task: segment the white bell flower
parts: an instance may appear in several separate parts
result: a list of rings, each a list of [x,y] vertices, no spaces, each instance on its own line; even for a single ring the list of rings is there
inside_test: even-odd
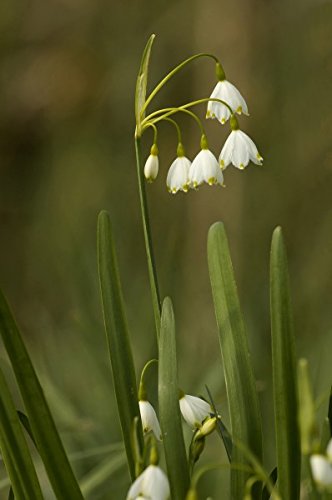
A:
[[[162,440],[162,435],[158,419],[155,411],[152,405],[148,401],[144,400],[139,400],[139,406],[142,424],[144,434],[151,432],[155,435],[156,439],[160,441]]]
[[[233,113],[249,115],[248,108],[245,100],[237,88],[232,83],[225,79],[218,82],[212,92],[210,98],[215,98],[226,102],[233,111]],[[217,118],[220,123],[224,124],[231,116],[231,110],[224,104],[217,101],[208,101],[206,118]]]
[[[243,170],[248,164],[250,160],[257,165],[262,165],[263,159],[258,151],[256,145],[250,137],[238,128],[238,124],[234,114],[231,119],[231,126],[232,130],[223,147],[219,156],[219,162],[221,169],[225,169],[231,163],[236,167]]]
[[[179,398],[180,409],[183,417],[188,424],[193,428],[199,428],[202,426],[202,422],[213,413],[213,411],[209,403],[198,397],[193,396],[184,394]]]
[[[127,500],[137,500],[141,498],[152,500],[167,500],[170,495],[170,489],[168,479],[166,475],[158,465],[149,465],[136,479],[131,486],[127,495]]]
[[[313,454],[310,458],[311,469],[313,478],[318,485],[322,487],[332,488],[332,465],[330,461],[323,455],[319,454]]]
[[[179,143],[177,151],[177,157],[170,166],[167,176],[166,184],[169,192],[174,194],[180,191],[187,192],[189,188],[189,170],[191,165],[191,161],[184,155],[184,151],[183,147],[181,143]]]
[[[144,168],[144,175],[148,182],[153,182],[156,178],[158,174],[159,168],[158,148],[156,144],[153,144],[151,148],[150,154],[146,161]]]
[[[223,186],[223,175],[219,166],[217,160],[211,151],[207,148],[207,144],[206,137],[202,135],[201,146],[201,150],[194,159],[190,167],[189,172],[189,181],[190,187],[195,188],[202,184],[204,182],[210,185],[219,184]]]
[[[245,100],[237,88],[230,82],[226,79],[226,75],[220,62],[216,62],[216,75],[218,82],[213,90],[210,98],[215,99],[219,99],[227,103],[233,112],[233,114],[235,113],[248,115],[248,108]],[[231,116],[231,110],[224,104],[217,101],[208,101],[206,118],[217,118],[223,125]]]

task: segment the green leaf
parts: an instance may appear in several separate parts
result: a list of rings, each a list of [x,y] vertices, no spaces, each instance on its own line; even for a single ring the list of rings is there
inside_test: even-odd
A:
[[[296,365],[293,327],[286,253],[281,228],[277,227],[273,233],[271,249],[270,272],[270,294],[273,372],[274,404],[276,435],[278,478],[279,490],[282,498],[295,500],[299,498],[300,480],[300,468],[301,460],[299,430],[297,420],[298,411]]]
[[[119,415],[131,478],[135,479],[135,451],[133,447],[132,437],[133,427],[135,417],[140,417],[137,395],[137,389],[134,364],[124,310],[123,300],[116,255],[109,216],[106,211],[102,211],[98,218],[98,266],[103,313],[106,334],[112,369],[114,388],[117,401]],[[138,425],[139,441],[142,449],[143,439],[141,425]]]
[[[223,442],[229,462],[233,461],[232,460],[232,454],[233,444],[231,435],[226,426],[218,415],[218,412],[211,394],[209,389],[206,385],[206,390],[207,390],[211,406],[215,415],[218,417],[217,420],[217,431]]]
[[[142,57],[139,71],[136,84],[135,101],[135,110],[136,122],[138,130],[140,136],[140,132],[139,132],[141,120],[144,119],[145,113],[143,110],[145,102],[146,97],[147,83],[149,63],[151,52],[152,46],[155,36],[156,35],[152,34],[149,39],[144,49]]]
[[[320,450],[324,453],[328,444],[329,440],[331,439],[330,422],[328,418],[329,417],[325,417],[323,421],[321,429],[320,444]]]
[[[241,311],[225,229],[223,224],[220,222],[215,224],[210,228],[208,238],[208,256],[209,270],[216,317],[219,331],[219,339],[223,363],[231,423],[231,433],[234,440],[241,440],[261,462],[262,456],[262,442],[261,419],[258,397],[255,385],[255,380],[251,363],[246,333]],[[232,498],[242,498],[249,473],[239,470],[231,469],[231,486]],[[237,447],[233,447],[232,458],[233,463],[246,463],[246,458],[243,450]]]
[[[179,394],[177,374],[176,340],[175,323],[171,299],[165,298],[162,309],[159,350],[159,365],[158,394],[160,421],[163,437],[163,441],[168,474],[171,488],[171,495],[173,500],[183,500],[189,488],[189,476],[188,467],[182,429],[182,425],[179,404]]]
[[[20,421],[23,427],[24,427],[30,438],[36,447],[37,447],[36,443],[29,421],[28,417],[22,412],[18,410],[17,409],[17,414]]]
[[[306,359],[300,359],[298,363],[298,379],[299,399],[298,420],[300,428],[301,442],[301,449],[303,454],[308,455],[312,450],[312,444],[313,440],[316,436],[315,405],[312,390],[308,367],[308,363]]]
[[[25,499],[30,498],[36,500],[43,499],[42,494],[36,473],[30,453],[10,392],[2,371],[0,368],[0,445],[2,452],[5,465],[10,479],[16,499]]]
[[[11,362],[27,413],[34,438],[55,494],[59,499],[68,498],[72,500],[82,500],[82,495],[70,465],[48,406],[41,386],[19,331],[4,297],[0,291],[0,331],[6,350]]]

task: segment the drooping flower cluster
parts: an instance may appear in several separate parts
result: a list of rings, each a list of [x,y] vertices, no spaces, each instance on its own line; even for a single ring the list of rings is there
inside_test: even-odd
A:
[[[203,184],[224,186],[223,171],[231,164],[241,170],[245,169],[250,161],[258,165],[262,164],[263,159],[252,139],[240,129],[236,115],[249,115],[246,101],[237,88],[227,80],[221,64],[216,62],[216,73],[218,81],[209,98],[197,102],[208,101],[206,118],[217,119],[221,124],[225,124],[229,119],[231,132],[221,150],[218,160],[208,147],[207,139],[202,124],[201,148],[192,162],[186,157],[180,133],[176,159],[172,163],[169,169],[166,182],[168,191],[173,194],[181,191],[186,193],[191,189],[196,189]],[[151,149],[151,153],[146,162],[144,170],[145,177],[151,182],[157,177],[159,167],[158,152],[155,134],[155,141]],[[200,120],[193,112],[186,110],[182,108],[173,108],[174,112],[185,111],[195,117],[196,121],[201,124]],[[165,117],[169,121],[175,121]],[[160,116],[159,120],[164,119]]]

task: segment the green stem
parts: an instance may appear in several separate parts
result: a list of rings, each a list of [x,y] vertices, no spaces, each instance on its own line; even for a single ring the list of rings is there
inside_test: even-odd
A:
[[[147,258],[149,278],[154,316],[157,338],[158,343],[159,341],[159,337],[161,313],[160,297],[158,283],[156,268],[153,251],[152,240],[148,209],[145,187],[145,180],[143,174],[143,170],[141,167],[141,146],[140,137],[135,137],[135,146],[137,170],[137,174],[139,194],[143,227],[145,245]]]
[[[145,387],[144,379],[146,372],[151,365],[155,363],[159,364],[157,359],[150,359],[145,365],[141,373],[139,388],[139,392],[138,397],[139,401],[144,400],[142,401],[146,401],[147,400],[147,396]]]
[[[214,55],[206,53],[200,53],[195,55],[188,58],[178,65],[165,76],[154,89],[146,100],[144,105],[141,111],[141,115],[144,112],[149,104],[155,96],[168,81],[179,71],[189,63],[196,59],[203,57],[208,57],[212,58],[216,63],[218,60]]]
[[[154,123],[150,122],[147,125],[147,127],[151,127],[153,129],[154,133],[154,135],[153,144],[157,144],[157,140],[158,134],[157,128]]]
[[[166,117],[162,120],[170,122],[176,128],[178,140],[179,143],[182,143],[182,136],[180,128],[176,121],[170,118]]]
[[[161,109],[156,111],[145,117],[141,124],[143,130],[148,126],[150,126],[149,123],[156,123],[161,120],[178,112],[181,112],[189,108],[199,104],[205,103],[209,101],[218,102],[224,105],[228,108],[232,115],[235,115],[233,110],[228,103],[220,99],[208,97],[209,98],[204,98],[190,102],[184,105],[177,107],[170,107]],[[164,113],[163,115],[157,118],[150,122],[150,120],[162,113]]]

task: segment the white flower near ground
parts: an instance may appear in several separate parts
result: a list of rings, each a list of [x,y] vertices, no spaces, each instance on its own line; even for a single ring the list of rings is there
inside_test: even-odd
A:
[[[231,131],[223,147],[219,156],[219,162],[221,169],[225,169],[231,163],[236,167],[243,170],[248,164],[250,160],[254,163],[260,165],[262,164],[263,159],[257,149],[256,145],[250,137],[240,129],[236,129]]]
[[[211,151],[207,149],[201,149],[201,150],[194,159],[190,167],[189,172],[189,181],[190,187],[195,188],[199,186],[204,182],[210,185],[218,184],[223,186],[223,175],[219,166],[217,160]]]
[[[160,441],[162,440],[162,435],[158,419],[155,411],[152,405],[147,401],[139,400],[139,406],[142,424],[144,434],[151,432],[155,435],[156,439]]]
[[[326,450],[326,454],[329,460],[332,462],[332,440],[331,438],[327,446]]]
[[[313,454],[310,458],[311,469],[313,478],[314,480],[319,486],[324,487],[332,488],[332,464],[324,455],[318,454]]]
[[[178,156],[173,162],[170,167],[167,176],[166,184],[169,192],[174,194],[180,191],[187,192],[189,188],[189,171],[191,164],[190,160],[184,156]]]
[[[156,178],[158,174],[159,168],[159,159],[157,155],[151,154],[150,154],[146,161],[144,168],[144,175],[146,179],[150,182],[153,182]]]
[[[237,88],[231,83],[225,79],[218,82],[212,92],[210,98],[215,98],[226,102],[232,110],[235,113],[248,115],[248,108],[245,100]],[[216,118],[223,124],[231,117],[231,110],[223,103],[216,101],[208,101],[206,118]]]
[[[180,408],[183,417],[188,424],[193,428],[199,428],[202,426],[202,422],[213,413],[212,409],[209,403],[198,397],[193,396],[184,394],[179,400]]]
[[[310,460],[312,475],[315,482],[323,489],[327,489],[332,491],[332,439],[330,439],[326,449],[326,454],[314,454],[310,456]]]
[[[152,500],[167,500],[170,495],[170,489],[168,479],[166,475],[161,468],[156,465],[149,465],[136,479],[131,486],[127,495],[127,500],[137,500],[141,498]]]

